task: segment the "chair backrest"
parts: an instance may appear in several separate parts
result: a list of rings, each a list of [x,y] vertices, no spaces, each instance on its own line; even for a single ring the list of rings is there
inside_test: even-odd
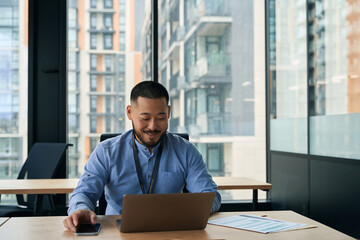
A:
[[[103,193],[99,200],[98,215],[105,215],[107,204],[107,200],[106,202],[104,191]],[[106,134],[102,134],[100,137],[100,142],[101,142],[109,138],[111,138],[115,137],[119,135],[121,135],[121,133],[108,133]],[[187,140],[189,140],[189,135],[186,133],[173,133]],[[186,188],[184,188],[183,192],[187,192]]]
[[[32,147],[28,155],[27,159],[23,165],[18,176],[18,179],[50,179],[54,177],[57,171],[61,161],[60,161],[64,155],[67,147],[72,144],[62,143],[35,143]],[[27,195],[27,200],[25,201],[24,195],[20,195],[16,195],[18,204],[32,208],[34,207],[35,195]]]

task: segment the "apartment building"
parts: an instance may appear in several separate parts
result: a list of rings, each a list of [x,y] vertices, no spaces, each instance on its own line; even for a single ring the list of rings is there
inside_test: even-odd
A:
[[[94,0],[90,1],[80,0],[70,0],[69,4],[68,25],[68,82],[69,142],[75,145],[70,149],[69,160],[69,176],[75,177],[79,175],[90,154],[97,144],[102,133],[124,132],[129,127],[126,123],[125,108],[128,103],[129,90],[137,82],[141,81],[141,74],[140,69],[141,65],[140,36],[136,34],[140,27],[143,17],[140,13],[142,8],[142,1],[108,0]]]
[[[257,37],[263,34],[258,26],[262,24],[261,19],[263,6],[260,2],[246,1],[214,0],[207,1],[177,0],[163,0],[158,2],[159,14],[158,24],[159,72],[159,81],[169,90],[172,109],[169,127],[170,132],[188,132],[191,140],[201,152],[209,170],[214,176],[250,176],[265,180],[265,106],[258,103],[265,102],[265,94],[264,73],[263,69],[264,59],[261,55],[264,48],[264,42]],[[151,24],[151,14],[149,11],[146,15],[142,34],[144,40],[143,49],[143,78],[151,77],[151,32],[148,28]],[[232,193],[232,197],[223,192],[222,196],[232,198],[237,197],[246,198],[250,196],[246,193]]]

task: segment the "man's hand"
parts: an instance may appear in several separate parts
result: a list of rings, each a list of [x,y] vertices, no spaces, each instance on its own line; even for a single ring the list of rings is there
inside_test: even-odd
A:
[[[64,227],[69,230],[73,232],[75,232],[77,227],[78,226],[80,221],[83,222],[90,222],[93,224],[95,224],[96,219],[96,215],[93,211],[85,209],[80,209],[75,211],[63,221]]]

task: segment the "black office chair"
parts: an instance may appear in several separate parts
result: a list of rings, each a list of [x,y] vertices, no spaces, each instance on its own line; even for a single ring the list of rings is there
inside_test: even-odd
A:
[[[107,201],[106,201],[104,192],[103,192],[99,200],[98,213],[96,214],[101,215],[105,215],[107,205]],[[111,138],[115,137],[119,135],[121,135],[121,133],[112,133],[110,134],[102,134],[100,137],[100,142],[101,142],[109,138]],[[173,133],[187,140],[189,140],[189,135],[186,133]],[[184,186],[183,192],[188,192],[186,188]]]
[[[18,179],[49,179],[54,178],[60,163],[60,161],[64,155],[68,146],[71,146],[71,144],[63,143],[35,143],[32,147],[28,155],[27,159],[23,165],[18,176]],[[18,205],[0,205],[0,216],[6,217],[25,216],[34,216],[35,210],[40,212],[40,209],[36,209],[35,202],[36,200],[40,201],[45,200],[40,207],[44,206],[48,208],[51,207],[52,209],[52,196],[48,194],[46,199],[41,195],[37,196],[28,194],[25,198],[25,195],[18,194],[16,196]]]

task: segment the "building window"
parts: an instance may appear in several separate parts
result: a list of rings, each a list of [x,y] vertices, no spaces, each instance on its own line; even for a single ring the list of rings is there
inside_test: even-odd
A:
[[[77,25],[77,9],[75,8],[69,8],[68,13],[68,28],[71,28],[76,29]]]
[[[90,49],[96,49],[97,47],[97,34],[93,33],[91,33],[90,36]]]
[[[96,71],[97,67],[97,55],[93,54],[90,54],[90,70],[95,71]]]
[[[73,71],[69,71],[68,74],[68,90],[73,92],[78,90],[79,84],[79,76],[77,72]]]
[[[97,89],[97,75],[90,75],[90,91],[96,91]]]
[[[120,73],[124,73],[125,71],[125,57],[124,55],[120,55],[119,58],[119,71]]]
[[[71,48],[76,48],[77,46],[77,30],[75,29],[69,29],[68,32],[68,47]]]
[[[92,113],[96,113],[97,111],[97,96],[90,96],[90,112]]]
[[[112,34],[104,34],[104,49],[112,49],[113,47],[113,38]]]
[[[112,8],[113,6],[113,1],[111,0],[104,0],[104,8]]]
[[[96,133],[97,121],[97,117],[95,116],[90,116],[90,133]]]
[[[90,13],[90,28],[92,29],[96,29],[97,27],[97,17],[96,13]]]
[[[105,76],[105,87],[107,92],[110,92],[111,90],[112,81],[112,77],[110,76]]]
[[[113,25],[113,15],[110,13],[105,13],[104,16],[103,20],[104,22],[104,27],[107,29],[112,29]]]
[[[92,8],[96,8],[97,6],[97,0],[90,0],[90,7]]]
[[[119,39],[120,37],[119,41],[120,45],[120,51],[125,51],[125,32],[122,32],[121,30],[120,34]]]
[[[106,132],[112,132],[111,125],[111,119],[113,119],[109,116],[107,116],[106,119]]]
[[[71,93],[70,95],[69,93],[69,98],[68,111],[71,113],[76,113],[78,109],[78,104],[79,100],[78,98],[78,94]]]
[[[0,26],[12,26],[13,24],[13,7],[0,7],[0,12],[2,13],[0,19]]]
[[[79,118],[77,113],[70,113],[70,110],[69,112],[69,116],[68,123],[69,133],[78,133],[79,125]]]
[[[105,65],[106,71],[111,71],[112,67],[112,56],[110,55],[105,55]]]
[[[221,176],[224,174],[224,170],[223,149],[223,143],[197,143],[196,146],[202,155],[205,162],[210,173],[215,176]]]
[[[106,96],[105,100],[106,108],[106,113],[111,113],[111,97],[110,96]]]
[[[92,137],[91,139],[90,137],[90,146],[92,152],[96,147],[98,143],[98,138],[96,138]]]
[[[121,14],[123,15],[120,15],[120,31],[125,31],[125,14]]]
[[[68,69],[71,70],[76,71],[77,69],[77,52],[72,51],[68,53]]]

